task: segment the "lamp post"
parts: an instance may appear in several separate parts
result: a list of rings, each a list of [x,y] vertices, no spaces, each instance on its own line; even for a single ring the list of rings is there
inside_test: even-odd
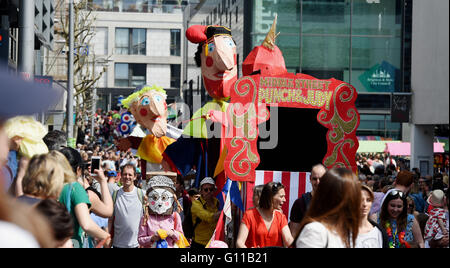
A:
[[[97,85],[95,85],[93,91],[93,101],[92,105],[91,127],[91,135],[94,135],[94,128],[95,116],[97,104]],[[108,58],[97,58],[99,59],[94,59],[93,69],[94,73],[96,69],[96,64],[98,63],[102,65],[104,69],[103,70],[107,67],[112,60]]]
[[[74,146],[73,127],[74,124],[73,119],[73,100],[74,96],[73,94],[74,84],[73,79],[74,71],[73,67],[74,59],[74,11],[73,0],[69,0],[69,45],[68,66],[67,99],[67,118],[66,122],[67,136],[68,146]]]

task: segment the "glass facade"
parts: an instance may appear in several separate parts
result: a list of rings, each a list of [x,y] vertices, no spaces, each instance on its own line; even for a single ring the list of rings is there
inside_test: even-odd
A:
[[[386,136],[396,139],[401,139],[401,123],[390,123],[389,111],[390,107],[390,93],[395,92],[403,92],[402,65],[402,50],[403,12],[404,0],[282,0],[263,0],[253,1],[252,32],[252,47],[260,45],[264,39],[272,24],[275,14],[278,14],[277,32],[281,33],[275,42],[283,53],[288,71],[294,73],[300,72],[321,79],[335,78],[352,84],[360,94],[357,103],[358,108],[384,110],[387,114],[380,117],[361,116],[361,131],[358,135]],[[384,123],[388,118],[389,124]],[[372,123],[371,127],[364,126]]]

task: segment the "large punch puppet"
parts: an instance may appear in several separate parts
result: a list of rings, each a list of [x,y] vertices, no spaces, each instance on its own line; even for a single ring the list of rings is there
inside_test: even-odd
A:
[[[129,136],[118,141],[117,146],[120,150],[125,151],[132,148],[137,150],[137,155],[143,160],[142,170],[142,174],[146,174],[147,166],[149,162],[148,169],[155,170],[171,170],[170,166],[163,158],[163,153],[167,146],[174,142],[179,135],[177,129],[167,124],[167,118],[168,114],[166,100],[166,92],[162,88],[155,86],[148,86],[147,85],[136,88],[135,92],[122,101],[122,105],[130,111],[139,125],[144,128],[145,137]]]
[[[231,30],[224,26],[212,25],[208,26],[200,25],[195,25],[188,28],[186,32],[187,39],[198,46],[195,58],[198,67],[201,67],[201,72],[203,83],[207,92],[213,99],[194,113],[189,123],[185,126],[183,134],[176,142],[167,147],[165,154],[169,158],[172,165],[180,174],[185,175],[195,166],[197,173],[196,184],[197,188],[200,179],[207,176],[216,178],[220,175],[221,179],[218,185],[218,190],[225,179],[221,166],[226,152],[222,138],[225,132],[225,126],[221,119],[210,120],[214,112],[225,113],[228,107],[227,99],[229,99],[231,90],[238,77],[236,45],[231,34]]]

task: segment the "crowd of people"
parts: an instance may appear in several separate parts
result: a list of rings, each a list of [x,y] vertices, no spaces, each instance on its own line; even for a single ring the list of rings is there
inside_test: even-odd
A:
[[[358,174],[344,168],[327,169],[323,164],[314,165],[310,172],[311,192],[304,193],[292,206],[289,220],[281,209],[286,200],[285,186],[278,182],[272,182],[253,188],[253,207],[244,211],[235,235],[235,243],[227,244],[222,241],[211,241],[221,216],[220,204],[216,196],[218,190],[214,179],[209,177],[202,178],[198,189],[188,187],[192,184],[180,175],[173,179],[163,175],[149,182],[147,175],[141,174],[141,160],[130,151],[123,152],[116,148],[114,142],[93,142],[89,139],[81,140],[75,148],[68,147],[65,132],[54,130],[47,133],[42,139],[49,153],[37,154],[30,158],[18,156],[21,144],[17,137],[9,139],[8,151],[2,151],[2,179],[0,201],[0,247],[81,247],[85,248],[102,247],[124,248],[181,247],[199,248],[212,247],[260,248],[273,247],[322,248],[400,248],[448,247],[449,214],[448,175],[439,173],[432,176],[422,176],[419,169],[415,168],[411,170],[389,155],[357,155]],[[93,158],[101,158],[101,165],[97,168],[92,168]],[[103,141],[112,140],[105,135]]]
[[[5,190],[14,198],[3,200],[3,206],[20,207],[28,215],[15,216],[18,226],[27,231],[11,240],[1,239],[0,245],[42,247],[105,247],[124,248],[159,247],[162,235],[153,230],[164,230],[165,247],[178,247],[181,239],[188,239],[183,247],[203,248],[208,247],[220,216],[219,202],[214,194],[218,190],[214,180],[209,177],[203,178],[198,189],[184,187],[188,184],[179,174],[172,186],[173,179],[161,176],[176,194],[176,199],[161,206],[173,206],[173,213],[157,216],[148,214],[149,202],[161,199],[154,197],[140,171],[140,160],[130,152],[120,152],[114,145],[100,144],[78,144],[77,149],[66,147],[65,132],[51,130],[43,139],[50,153],[35,155],[30,160],[19,159],[18,163],[7,162],[7,172],[15,168],[16,179]],[[242,248],[286,247],[309,248],[349,248],[448,247],[449,214],[448,177],[444,174],[436,174],[432,177],[421,175],[418,169],[409,170],[380,163],[374,169],[375,173],[365,173],[362,166],[357,175],[345,168],[334,168],[329,170],[320,163],[311,168],[310,182],[313,190],[304,194],[293,203],[289,220],[280,208],[286,201],[285,186],[277,182],[256,186],[253,192],[253,207],[244,212],[236,237],[236,244],[224,246]],[[102,161],[99,169],[91,170],[90,163],[91,157],[100,157]],[[38,227],[33,222],[43,221]]]

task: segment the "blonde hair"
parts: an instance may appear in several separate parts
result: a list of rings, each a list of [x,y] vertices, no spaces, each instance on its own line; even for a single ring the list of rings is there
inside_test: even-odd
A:
[[[147,92],[154,90],[163,94],[166,96],[166,91],[162,88],[155,85],[151,86],[144,86],[139,90],[136,92],[135,92],[126,98],[121,101],[122,105],[127,109],[131,107],[134,102],[138,101],[141,96]]]
[[[58,151],[53,150],[49,152],[49,155],[55,159],[63,169],[64,177],[64,184],[69,183],[71,183],[77,181],[76,174],[74,173],[72,168],[69,162],[65,156],[65,155]]]
[[[64,172],[62,167],[53,157],[48,154],[42,154],[33,156],[30,161],[25,175],[23,179],[22,185],[24,193],[42,198],[58,198],[62,190],[64,183]]]

